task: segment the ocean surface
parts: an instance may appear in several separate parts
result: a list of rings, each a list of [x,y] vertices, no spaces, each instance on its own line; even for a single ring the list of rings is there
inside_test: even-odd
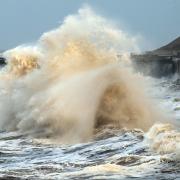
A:
[[[0,70],[0,179],[7,179],[109,179],[165,179],[169,180],[180,179],[180,93],[180,80],[178,76],[171,78],[154,79],[150,77],[146,77],[134,71],[129,54],[133,52],[139,52],[138,38],[129,34],[109,20],[97,14],[89,7],[82,7],[77,13],[68,15],[59,27],[43,34],[35,44],[24,44],[1,53],[6,60],[7,65]]]
[[[16,132],[8,132],[4,131],[0,132],[0,175],[1,179],[139,179],[165,179],[169,180],[180,179],[180,159],[176,158],[173,152],[162,154],[152,150],[145,140],[146,133],[137,129],[130,130],[124,129],[118,129],[108,126],[99,130],[95,137],[91,142],[72,145],[60,145],[32,138],[23,134]],[[173,112],[178,122],[180,118],[180,101],[179,90],[180,88],[179,79],[156,79],[154,82],[155,93],[151,91],[152,97],[158,98],[164,108],[166,108]]]

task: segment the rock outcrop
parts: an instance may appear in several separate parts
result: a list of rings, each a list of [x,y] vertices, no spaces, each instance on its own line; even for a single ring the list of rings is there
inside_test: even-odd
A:
[[[6,59],[4,57],[0,57],[0,66],[2,66],[6,65]]]

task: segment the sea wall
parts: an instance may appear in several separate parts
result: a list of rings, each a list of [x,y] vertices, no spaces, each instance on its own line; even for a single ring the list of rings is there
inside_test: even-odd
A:
[[[157,78],[171,76],[177,73],[178,75],[180,72],[180,58],[179,54],[177,55],[160,55],[147,53],[145,54],[138,55],[136,54],[131,54],[131,58],[135,69],[145,75],[150,75]]]

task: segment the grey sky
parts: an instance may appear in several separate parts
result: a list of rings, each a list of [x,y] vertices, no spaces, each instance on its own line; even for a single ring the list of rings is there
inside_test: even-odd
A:
[[[123,25],[124,28],[133,35],[140,34],[145,38],[148,43],[147,47],[155,48],[164,44],[172,40],[180,35],[180,0],[0,0],[0,49],[3,50],[11,48],[23,43],[30,43],[36,41],[42,33],[54,28],[63,20],[63,18],[69,14],[74,13],[85,3],[90,5],[97,13],[114,20],[118,23]]]

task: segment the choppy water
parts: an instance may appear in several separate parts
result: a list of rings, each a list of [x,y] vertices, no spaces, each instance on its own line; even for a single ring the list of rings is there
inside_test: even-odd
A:
[[[62,145],[52,144],[34,139],[16,132],[0,132],[0,177],[3,179],[134,179],[138,178],[151,179],[180,179],[180,160],[173,158],[174,154],[172,153],[162,155],[152,150],[144,140],[144,133],[140,130],[129,130],[123,129],[119,130],[109,126],[110,127],[103,128],[96,133],[95,139],[88,143],[72,145]],[[180,103],[178,90],[180,87],[176,81],[164,79],[165,80],[156,80],[154,86],[160,93],[152,93],[152,96],[159,99],[165,107],[167,107],[176,114],[177,121],[180,117],[179,109]]]
[[[178,92],[180,87],[178,79],[169,79],[153,80],[133,72],[128,54],[138,51],[137,38],[131,36],[103,17],[96,14],[89,8],[82,8],[76,14],[67,16],[63,22],[58,28],[43,34],[35,44],[30,46],[23,45],[3,53],[7,61],[7,65],[0,72],[0,179],[7,179],[133,179],[139,178],[150,179],[180,179],[180,138],[179,125],[172,128],[170,124],[178,124],[180,117],[180,97]],[[174,115],[176,123],[169,114]],[[147,130],[146,133],[135,128]],[[156,101],[150,102],[153,97]],[[157,108],[159,103],[162,108]],[[117,53],[122,55],[117,57]],[[74,145],[64,145],[70,143]],[[172,122],[167,123],[168,119]]]

